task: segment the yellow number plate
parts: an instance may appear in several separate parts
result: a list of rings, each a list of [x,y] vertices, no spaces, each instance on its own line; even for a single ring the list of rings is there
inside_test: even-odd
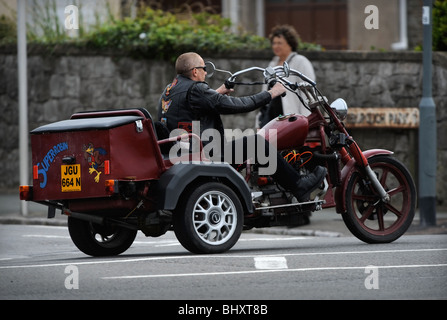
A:
[[[73,165],[62,165],[61,168],[61,191],[64,192],[68,192],[81,191],[81,169],[80,164],[75,164]]]

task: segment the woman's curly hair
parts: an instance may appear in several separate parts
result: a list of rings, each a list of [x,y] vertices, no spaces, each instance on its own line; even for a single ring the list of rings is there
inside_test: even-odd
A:
[[[273,28],[270,35],[269,36],[270,41],[273,42],[273,38],[275,37],[282,36],[286,39],[287,43],[291,46],[292,50],[292,51],[296,51],[298,47],[299,39],[299,35],[293,26],[287,25],[278,25]]]

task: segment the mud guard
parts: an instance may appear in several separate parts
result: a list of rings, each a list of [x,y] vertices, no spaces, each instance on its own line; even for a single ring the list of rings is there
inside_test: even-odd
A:
[[[178,163],[174,165],[162,175],[158,183],[159,205],[159,209],[166,210],[174,210],[181,195],[190,183],[200,177],[215,178],[220,178],[225,179],[229,187],[235,191],[238,195],[245,210],[249,213],[253,213],[253,207],[250,190],[246,182],[240,174],[232,167],[227,163],[218,163],[206,164],[202,162],[191,162],[187,163]]]
[[[348,182],[353,173],[356,169],[356,162],[353,157],[343,168],[341,172],[341,185],[337,187],[335,192],[336,212],[338,213],[342,213],[346,211],[346,196],[344,190],[346,190]],[[364,156],[368,159],[374,156],[379,155],[390,155],[395,153],[389,150],[381,149],[374,149],[368,150],[363,152]]]

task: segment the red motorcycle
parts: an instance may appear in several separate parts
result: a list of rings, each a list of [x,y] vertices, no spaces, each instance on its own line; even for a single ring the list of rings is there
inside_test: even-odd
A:
[[[294,226],[311,212],[335,206],[350,231],[358,238],[368,243],[385,243],[394,241],[404,234],[411,224],[415,213],[416,197],[415,185],[409,172],[402,163],[392,157],[392,151],[376,149],[363,152],[347,131],[342,121],[347,115],[347,104],[340,98],[329,104],[311,79],[286,65],[273,68],[248,68],[229,75],[226,86],[260,84],[259,82],[236,82],[237,77],[250,72],[262,72],[266,83],[280,80],[293,95],[303,91],[306,98],[303,102],[312,113],[307,117],[295,114],[284,115],[270,121],[259,133],[276,145],[277,149],[294,168],[303,175],[311,172],[317,164],[327,167],[328,173],[324,183],[313,193],[308,201],[300,202],[289,192],[281,188],[272,177],[263,175],[260,166],[248,161],[236,169],[226,162],[211,162],[205,157],[199,135],[191,133],[172,136],[160,122],[154,121],[146,108],[81,112],[72,115],[70,119],[42,126],[31,131],[33,186],[20,186],[20,199],[48,205],[48,218],[54,217],[57,209],[68,216],[68,229],[74,244],[84,253],[94,256],[117,255],[127,250],[133,242],[139,229],[147,236],[158,237],[173,229],[179,241],[188,250],[195,253],[218,253],[227,251],[237,242],[243,229],[277,226]],[[193,153],[171,152],[180,149],[185,140],[198,142],[201,150]],[[292,74],[300,77],[304,82],[292,83],[286,78]],[[209,74],[216,70],[213,64],[209,64]]]
[[[327,166],[328,174],[323,189],[308,203],[298,203],[287,194],[278,189],[272,192],[267,182],[272,180],[259,178],[254,167],[247,168],[245,178],[251,189],[259,192],[259,196],[254,203],[256,208],[262,215],[274,217],[279,220],[284,217],[284,210],[289,210],[290,217],[308,210],[312,211],[335,206],[337,213],[341,214],[348,229],[361,240],[368,243],[387,243],[398,239],[410,226],[415,215],[416,195],[414,182],[407,168],[399,161],[391,156],[393,152],[381,149],[374,149],[363,152],[353,138],[347,131],[342,121],[346,118],[348,110],[346,102],[339,98],[330,104],[318,89],[315,82],[296,70],[290,69],[286,62],[282,67],[268,68],[251,68],[237,72],[227,80],[227,85],[242,84],[250,85],[259,83],[236,82],[237,77],[250,71],[262,71],[265,77],[265,82],[279,81],[291,92],[296,95],[311,113],[308,117],[294,114],[280,116],[266,124],[260,131],[268,141],[272,131],[277,141],[277,149],[281,151],[285,159],[303,174],[309,173],[318,165]],[[286,79],[291,75],[295,75],[302,79],[302,83],[292,83]],[[304,92],[305,102],[297,92]],[[250,216],[256,220],[259,214]],[[214,67],[211,63],[211,74]]]

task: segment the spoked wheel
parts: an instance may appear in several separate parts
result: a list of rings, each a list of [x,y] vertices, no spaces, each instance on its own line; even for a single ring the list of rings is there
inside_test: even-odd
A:
[[[409,172],[403,164],[397,160],[389,156],[376,156],[368,160],[370,166],[377,176],[380,183],[388,193],[390,197],[390,201],[386,203],[381,200],[379,195],[374,191],[369,180],[366,179],[358,172],[353,173],[348,183],[346,191],[346,203],[347,211],[341,215],[345,223],[348,228],[356,237],[365,242],[370,243],[386,243],[394,241],[404,234],[411,224],[413,220],[415,212],[416,196],[415,185]]]
[[[68,228],[71,239],[78,249],[88,255],[95,256],[112,256],[120,254],[128,249],[132,244],[137,234],[137,230],[133,230],[122,227],[110,225],[101,225],[86,221],[69,217],[68,218]]]
[[[228,187],[220,183],[210,182],[201,185],[189,194],[186,195],[174,214],[174,229],[176,236],[182,245],[188,250],[194,253],[220,253],[229,250],[238,240],[242,231],[243,223],[243,209],[239,199],[235,193]]]

